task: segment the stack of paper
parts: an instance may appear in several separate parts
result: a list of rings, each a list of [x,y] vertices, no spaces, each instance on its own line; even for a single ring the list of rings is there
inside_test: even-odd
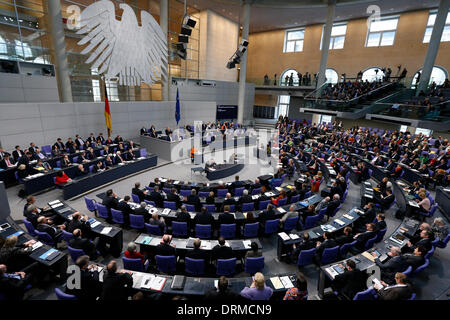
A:
[[[244,248],[251,248],[251,241],[249,240],[243,240]]]
[[[203,249],[210,250],[211,248],[211,242],[209,241],[202,241],[201,244],[201,249]]]
[[[345,223],[344,221],[343,223],[343,221],[339,219],[335,219],[334,221],[341,226],[346,224]]]
[[[101,230],[101,234],[109,234],[109,233],[112,229],[112,227],[104,227],[102,231]]]
[[[335,268],[329,267],[324,270],[334,279],[337,274],[338,276],[338,272],[333,269]]]
[[[293,283],[292,282],[289,277],[290,276],[282,276],[284,277],[280,277],[280,279],[285,289],[286,288],[290,288],[294,287]]]
[[[289,233],[289,237],[293,240],[299,239],[299,236],[296,234],[291,233],[290,235]]]
[[[91,223],[91,228],[95,228],[97,226],[101,224],[101,222],[96,220],[95,219],[93,223]]]
[[[281,207],[277,208],[277,209],[280,213],[284,213],[287,211]]]
[[[284,241],[290,240],[290,237],[284,232],[282,232],[278,234],[282,239]]]
[[[161,215],[166,215],[170,214],[171,210],[170,208],[165,208],[161,213]]]
[[[281,282],[279,277],[271,277],[270,280],[271,281],[273,286],[276,290],[279,289],[284,288],[283,283]]]
[[[32,245],[32,251],[33,251],[41,247],[43,244],[43,243],[39,241],[35,243]]]

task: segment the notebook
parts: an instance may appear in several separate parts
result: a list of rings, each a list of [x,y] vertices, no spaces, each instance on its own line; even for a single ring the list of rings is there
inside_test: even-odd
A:
[[[172,281],[171,288],[171,289],[176,290],[182,290],[184,287],[186,279],[186,277],[181,275],[175,275]]]
[[[39,257],[40,259],[45,260],[51,261],[54,258],[59,254],[59,251],[53,248],[52,248],[48,250]]]
[[[283,284],[280,279],[279,277],[271,277],[270,280],[273,286],[276,290],[284,288]]]
[[[294,287],[294,286],[290,278],[288,277],[290,276],[284,276],[279,278],[285,289],[286,288],[290,288]]]
[[[101,234],[109,234],[112,229],[112,227],[104,227],[102,231],[101,230]]]
[[[153,237],[147,236],[142,240],[142,244],[149,244],[151,242],[152,238]]]
[[[289,234],[288,236],[285,232],[281,232],[278,234],[282,239],[284,241],[290,240]]]

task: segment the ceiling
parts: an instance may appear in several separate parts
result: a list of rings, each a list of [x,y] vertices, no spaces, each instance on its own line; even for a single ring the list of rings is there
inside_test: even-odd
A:
[[[327,12],[327,5],[325,0],[249,0],[252,2],[250,28],[251,33],[271,30],[292,28],[321,23],[325,23]],[[370,16],[371,12],[367,14],[367,10],[370,5],[377,5],[380,9],[380,15],[403,13],[404,12],[425,9],[437,8],[440,0],[337,0],[334,22],[343,21]],[[209,9],[236,22],[240,22],[241,0],[188,0],[186,4],[199,10]]]

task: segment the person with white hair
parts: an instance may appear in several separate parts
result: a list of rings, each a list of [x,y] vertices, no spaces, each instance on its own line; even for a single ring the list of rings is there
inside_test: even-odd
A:
[[[440,241],[443,241],[448,234],[448,227],[442,217],[439,217],[435,218],[431,227],[431,231],[434,233],[435,237],[440,239]]]
[[[137,247],[135,242],[129,242],[127,246],[127,250],[124,252],[124,256],[129,259],[141,259],[142,263],[145,263],[146,258],[145,257],[143,254],[137,251]]]
[[[273,290],[269,287],[265,285],[265,278],[263,274],[259,272],[257,272],[254,276],[253,281],[250,287],[245,287],[241,292],[241,296],[248,299],[253,300],[269,300],[273,293]]]

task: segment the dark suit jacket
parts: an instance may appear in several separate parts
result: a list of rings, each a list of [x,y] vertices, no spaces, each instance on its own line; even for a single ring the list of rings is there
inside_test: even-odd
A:
[[[145,195],[143,191],[138,188],[132,188],[132,193],[138,196],[141,203],[142,202],[143,202],[145,198]]]
[[[375,231],[377,232],[386,228],[387,226],[385,221],[383,220],[379,221],[377,221],[375,225]]]
[[[22,279],[18,279],[2,277],[0,279],[0,291],[4,294],[6,302],[7,301],[18,301],[23,299],[24,291],[26,286],[26,282]]]
[[[211,213],[209,212],[205,212],[207,213],[197,213],[194,219],[194,223],[197,224],[205,225],[209,225],[213,223],[214,219]]]
[[[218,243],[212,250],[212,258],[213,260],[222,259],[230,259],[234,257],[235,257],[232,248],[225,245],[224,246],[220,246]]]
[[[395,273],[400,272],[402,272],[406,270],[408,266],[407,262],[404,256],[394,256],[396,257],[391,257],[388,259],[383,263],[377,258],[375,260],[376,265],[380,268],[382,280],[388,283],[389,284],[395,283]]]
[[[188,250],[186,254],[186,257],[193,259],[204,259],[206,263],[207,260],[208,262],[208,255],[205,251],[200,249],[195,248],[192,250]]]
[[[335,288],[351,300],[355,295],[355,294],[366,289],[367,273],[357,269],[351,271],[347,270],[344,273],[337,275],[333,281]]]
[[[76,289],[70,290],[66,289],[66,293],[74,295],[80,300],[96,300],[97,297],[99,297],[102,291],[102,286],[99,280],[99,271],[80,270],[80,289]]]
[[[396,286],[384,288],[378,290],[378,294],[381,300],[405,300],[411,297],[412,291],[411,284],[407,284],[403,286]]]
[[[164,200],[162,196],[159,192],[153,191],[152,191],[149,196],[148,199],[155,202],[155,203],[157,207],[163,207],[163,202]]]
[[[123,201],[122,201],[118,203],[118,210],[122,211],[125,215],[134,214],[135,214],[135,211],[131,208],[127,202]]]
[[[148,222],[151,216],[149,212],[146,209],[139,206],[138,208],[134,209],[132,213],[130,214],[139,215],[145,216],[144,217],[145,222]]]
[[[235,223],[235,218],[231,213],[227,212],[222,212],[224,213],[219,214],[219,219],[218,217],[219,224],[231,224]]]
[[[20,157],[25,155],[23,151],[21,149],[21,153],[19,154],[20,153],[16,150],[15,149],[12,153],[13,159],[14,157],[14,162],[17,162],[18,161]]]
[[[412,254],[406,254],[404,255],[406,266],[412,266],[413,271],[414,270],[425,263],[425,258],[422,256],[416,256]]]
[[[348,235],[342,234],[344,235],[337,236],[335,240],[338,245],[342,245],[346,243],[350,243],[354,241],[353,236],[352,234]]]
[[[328,248],[332,248],[338,245],[337,244],[333,239],[329,239],[322,242],[320,246],[316,248],[316,256],[321,259],[324,249]]]
[[[75,220],[71,220],[66,224],[66,228],[65,231],[72,233],[75,229],[79,229],[81,230],[83,235],[85,236],[89,235],[89,234],[91,231],[90,223],[86,221]]]
[[[175,194],[171,193],[170,193],[168,194],[167,195],[167,201],[175,202],[176,204],[177,209],[181,207],[181,201],[179,196]]]
[[[45,232],[48,233],[54,239],[58,232],[56,229],[56,228],[49,226],[51,225],[43,224],[38,224],[37,226],[37,230],[41,232]]]
[[[206,204],[215,204],[215,197],[213,197],[207,196],[205,200]]]
[[[91,255],[96,253],[96,249],[94,243],[84,238],[74,238],[69,242],[70,247],[77,249],[82,249],[87,255],[91,256]]]
[[[228,198],[230,199],[225,199],[222,206],[222,210],[224,210],[224,206],[227,205],[236,205],[236,202],[234,198]]]
[[[274,220],[275,218],[275,212],[274,214],[273,210],[263,210],[263,211],[259,216],[259,218],[260,222],[264,224],[266,220]]]
[[[168,244],[162,243],[164,244],[158,244],[156,248],[156,255],[165,256],[175,256],[176,254],[176,249],[170,245]]]
[[[187,198],[187,203],[190,204],[195,205],[196,211],[200,211],[201,209],[201,203],[199,198],[198,195],[189,195]]]
[[[110,216],[111,214],[111,208],[116,209],[118,208],[118,200],[116,198],[112,197],[105,196],[105,197],[102,202],[103,206],[104,205],[108,208],[108,212]]]
[[[328,216],[331,216],[336,209],[340,204],[340,201],[338,200],[331,200],[328,204],[327,209],[325,214]]]
[[[176,221],[179,222],[185,222],[189,223],[190,221],[190,214],[187,212],[185,212],[181,211],[177,213],[177,217]]]
[[[120,300],[127,300],[128,296],[130,295],[133,283],[133,277],[127,273],[123,273],[121,274],[117,273],[113,274],[105,273],[103,280],[103,290],[101,296],[101,300],[117,301]]]
[[[367,231],[363,233],[362,233],[356,238],[357,242],[355,246],[357,248],[361,250],[364,249],[365,244],[367,241],[368,240],[372,238],[376,235],[376,232],[374,231]]]

